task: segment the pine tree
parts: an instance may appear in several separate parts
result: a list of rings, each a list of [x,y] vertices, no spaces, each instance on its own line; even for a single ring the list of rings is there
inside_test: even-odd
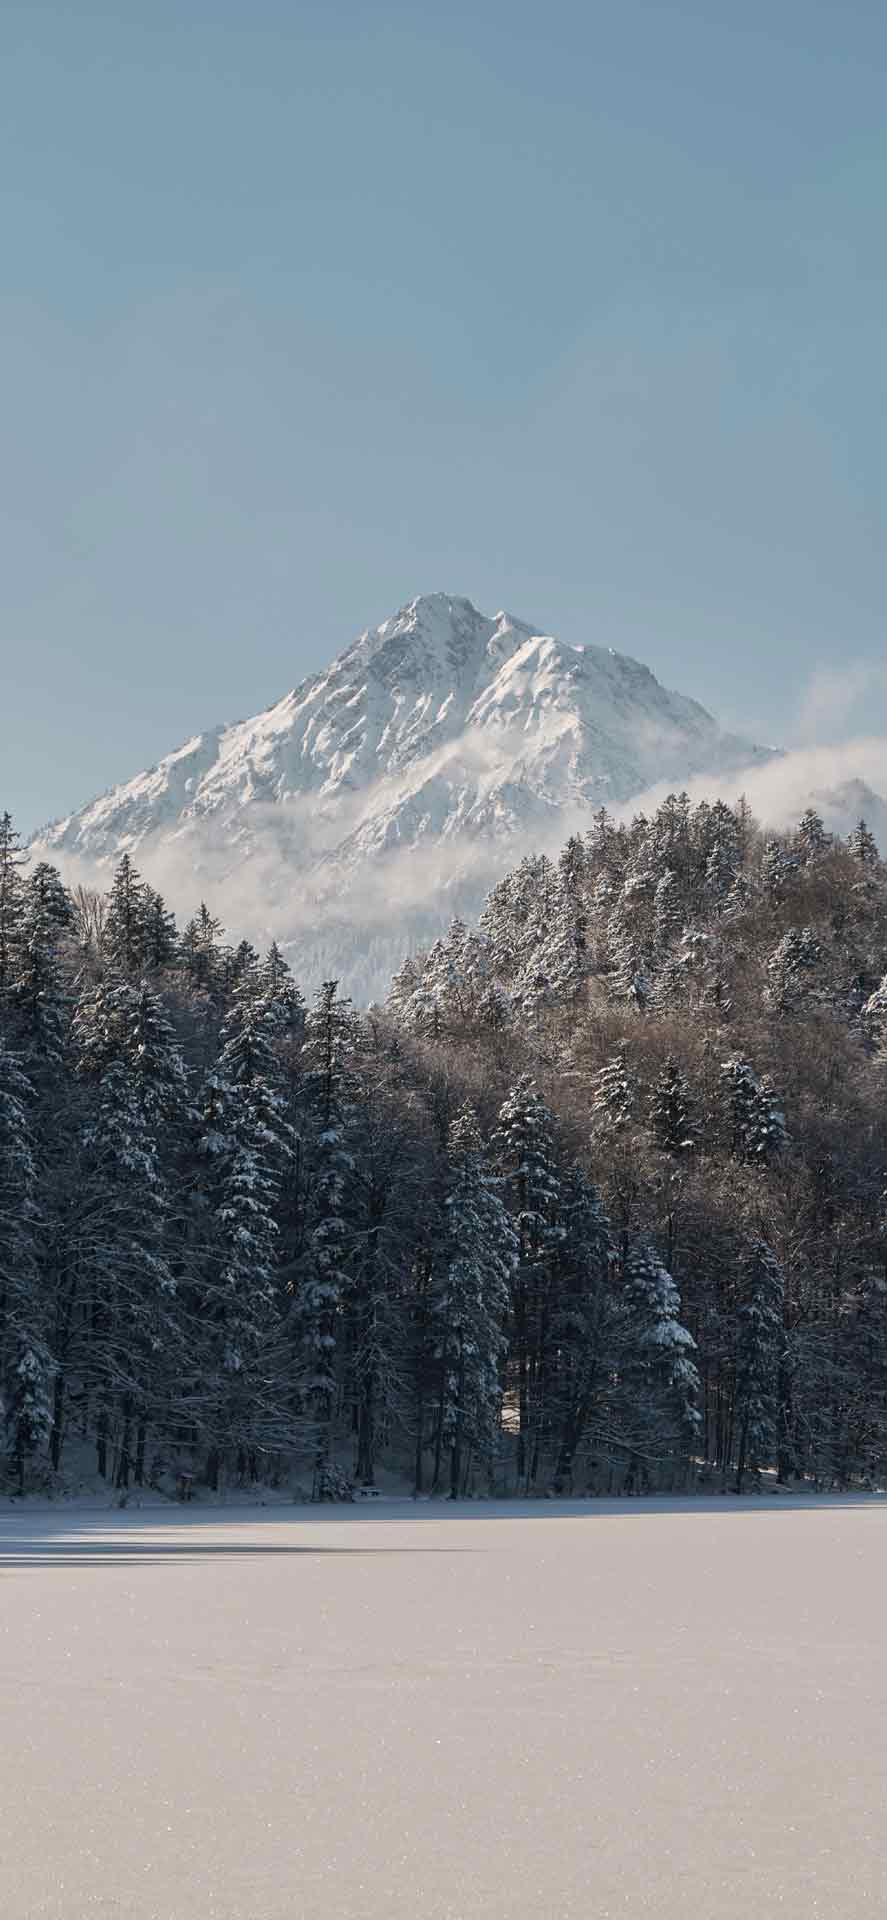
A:
[[[832,844],[831,836],[827,834],[822,819],[812,806],[804,812],[793,837],[793,847],[802,866],[807,867],[818,861]]]
[[[313,1174],[297,1303],[302,1352],[302,1389],[315,1431],[314,1495],[322,1494],[329,1460],[337,1386],[336,1355],[343,1299],[347,1288],[350,1239],[348,1220],[349,1190],[354,1164],[348,1136],[352,1113],[353,1065],[358,1033],[350,1002],[339,995],[337,981],[328,981],[319,989],[307,1018],[304,1054],[306,1069],[305,1098],[313,1161]]]
[[[779,1362],[783,1339],[783,1314],[784,1282],[782,1270],[771,1248],[760,1240],[752,1246],[746,1265],[745,1284],[737,1318],[736,1394],[738,1431],[736,1490],[741,1493],[746,1467],[763,1465],[773,1457],[776,1448],[777,1390]]]
[[[788,1012],[797,1006],[803,996],[807,980],[822,964],[824,956],[822,947],[812,928],[789,928],[767,961],[771,998],[780,1011]]]
[[[250,978],[258,982],[260,965],[258,952],[249,941],[245,939],[239,942],[231,957],[228,984],[229,990],[237,986],[246,978]]]
[[[877,843],[865,820],[861,819],[848,838],[848,849],[856,860],[867,869],[875,869],[881,864]]]
[[[670,869],[666,869],[657,883],[653,903],[653,938],[657,963],[660,967],[668,956],[683,927],[683,914],[678,883],[675,875]]]
[[[184,969],[192,987],[199,992],[210,992],[218,985],[221,968],[221,938],[223,930],[220,921],[211,915],[205,903],[201,902],[198,915],[189,921],[182,935],[180,949]]]
[[[555,1259],[564,1234],[558,1220],[560,1188],[555,1166],[552,1118],[530,1075],[523,1075],[500,1108],[492,1149],[503,1185],[502,1192],[518,1236],[518,1259],[512,1287],[513,1344],[519,1419],[518,1474],[528,1488],[537,1476],[546,1411],[545,1402],[550,1359],[551,1295]]]
[[[729,1149],[735,1159],[749,1164],[768,1165],[782,1152],[788,1142],[785,1118],[774,1090],[767,1077],[759,1079],[748,1060],[738,1056],[723,1063],[720,1075],[721,1096],[726,1118]]]
[[[509,1284],[517,1262],[518,1238],[485,1168],[482,1141],[473,1108],[465,1106],[454,1120],[449,1135],[450,1189],[446,1204],[446,1244],[443,1275],[434,1306],[441,1376],[439,1439],[450,1451],[450,1498],[460,1496],[468,1457],[487,1463],[492,1458],[500,1415],[500,1363],[506,1347],[504,1328],[509,1305]]]
[[[29,872],[25,881],[26,915],[54,928],[58,935],[72,928],[74,919],[73,902],[56,868],[46,862],[41,861]]]
[[[654,1084],[650,1104],[650,1126],[655,1141],[662,1151],[677,1159],[685,1158],[698,1147],[699,1127],[688,1082],[674,1057],[670,1055]]]
[[[720,823],[708,855],[705,870],[705,890],[717,910],[721,910],[731,896],[738,880],[740,869],[739,851],[735,834],[730,832],[724,823]]]
[[[579,1168],[571,1168],[563,1184],[561,1211],[563,1236],[558,1253],[552,1321],[552,1346],[555,1359],[550,1395],[554,1441],[553,1490],[562,1493],[571,1483],[575,1461],[595,1410],[604,1393],[612,1362],[610,1281],[613,1252],[609,1226],[598,1194]]]
[[[219,1056],[204,1085],[198,1155],[205,1168],[201,1186],[212,1224],[212,1253],[203,1270],[202,1313],[208,1333],[209,1403],[202,1422],[209,1444],[208,1471],[211,1485],[217,1485],[224,1460],[234,1460],[239,1475],[256,1472],[258,1460],[286,1439],[286,1384],[273,1349],[277,1319],[278,1203],[298,1142],[287,1115],[282,1070],[276,1051],[278,1021],[275,998],[254,972],[247,972],[234,992],[222,1029]]]
[[[424,1444],[426,1391],[430,1389],[430,1332],[424,1312],[409,1313],[411,1275],[417,1270],[417,1237],[425,1256],[432,1250],[437,1211],[436,1184],[431,1173],[421,1113],[403,1103],[401,1081],[403,1056],[399,1043],[377,1027],[372,1052],[365,1058],[361,1089],[348,1122],[348,1145],[354,1165],[347,1183],[349,1256],[343,1300],[344,1383],[350,1400],[355,1447],[355,1477],[365,1488],[375,1486],[377,1453],[394,1425],[410,1429],[419,1468]],[[430,1293],[431,1271],[428,1266],[425,1305]]]
[[[124,854],[116,870],[108,896],[103,931],[103,954],[110,967],[121,976],[131,978],[141,970],[145,962],[149,900],[149,890],[142,881],[128,854]]]
[[[628,897],[624,892],[608,917],[606,936],[606,946],[610,993],[614,1001],[632,1006],[642,1013],[648,1004],[651,988],[642,950],[629,908]]]
[[[594,1077],[592,1084],[591,1113],[597,1132],[610,1140],[626,1132],[633,1123],[639,1091],[637,1081],[629,1063],[627,1045],[623,1043]]]
[[[423,971],[421,957],[417,958],[407,955],[401,966],[392,979],[387,1001],[387,1009],[392,1018],[408,1026],[412,1023],[410,1017],[410,1009],[413,997],[420,985]]]
[[[569,906],[573,945],[576,955],[576,964],[581,972],[584,966],[587,944],[588,922],[586,895],[589,872],[589,861],[586,847],[579,835],[573,835],[568,841],[558,861],[558,876],[560,893]]]
[[[9,812],[4,812],[0,817],[0,1010],[9,995],[17,965],[18,949],[24,912],[24,884],[22,872],[28,858],[20,849],[20,837],[14,828]]]
[[[162,1149],[163,1131],[182,1115],[186,1099],[186,1072],[160,1001],[147,989],[110,975],[81,1000],[74,1015],[73,1036],[79,1074],[93,1092],[91,1111],[83,1130],[83,1178],[87,1199],[80,1251],[92,1271],[93,1356],[99,1399],[97,1446],[99,1472],[107,1473],[107,1447],[114,1407],[119,1408],[120,1428],[115,1481],[125,1489],[134,1470],[137,1482],[143,1480],[146,1439],[153,1413],[168,1399],[177,1364],[179,1328],[173,1305],[177,1285],[169,1259],[168,1226],[170,1202]]]
[[[32,1121],[36,1094],[17,1057],[0,1043],[0,1409],[20,1493],[24,1492],[26,1459],[48,1434],[51,1421],[50,1392],[51,1362],[46,1343],[45,1311],[40,1294],[37,1249],[39,1218],[38,1153]]]
[[[37,885],[26,884],[16,946],[9,981],[7,1005],[18,1045],[32,1074],[43,1076],[48,1064],[57,1069],[61,1064],[67,1021],[67,991],[60,964],[59,945],[67,924],[62,915],[60,898],[47,878],[54,870],[43,866],[31,878]]]
[[[650,1244],[642,1240],[634,1245],[626,1267],[621,1304],[623,1320],[623,1357],[621,1370],[625,1395],[624,1417],[630,1435],[628,1487],[633,1487],[640,1463],[654,1453],[686,1454],[696,1438],[700,1424],[698,1406],[700,1383],[695,1359],[696,1343],[680,1318],[680,1298],[674,1282]]]
[[[538,1012],[548,1004],[562,1004],[574,997],[584,979],[587,931],[585,914],[569,891],[560,885],[556,891],[549,923],[542,930],[537,948],[519,983],[522,1005],[528,1013]]]
[[[769,838],[766,843],[762,857],[760,875],[763,891],[772,904],[777,905],[784,899],[792,877],[797,871],[799,863],[796,854],[792,853],[776,838]]]
[[[174,914],[167,909],[161,894],[146,886],[144,893],[144,914],[142,944],[142,963],[149,971],[156,972],[172,966],[177,952],[177,934]]]
[[[290,967],[277,945],[273,942],[260,969],[259,979],[262,992],[270,997],[281,1038],[292,1047],[299,1046],[304,1038],[306,1011],[304,998],[293,980]]]

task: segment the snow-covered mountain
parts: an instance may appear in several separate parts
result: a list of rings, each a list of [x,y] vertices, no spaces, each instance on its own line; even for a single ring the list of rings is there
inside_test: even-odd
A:
[[[698,703],[663,687],[645,665],[597,644],[574,648],[503,612],[488,618],[464,598],[438,594],[416,598],[263,714],[195,736],[151,768],[45,830],[38,842],[53,858],[78,856],[105,867],[128,849],[179,903],[186,878],[191,899],[205,891],[229,919],[293,934],[348,897],[348,911],[389,926],[396,907],[424,909],[439,892],[494,878],[514,856],[514,841],[559,844],[576,821],[602,805],[619,805],[660,781],[679,786],[698,775],[722,776],[766,761],[770,753],[723,731]],[[451,902],[436,901],[433,915],[444,918]]]
[[[702,772],[723,773],[764,760],[766,752],[722,731],[697,702],[663,688],[646,666],[599,646],[569,647],[506,614],[484,617],[468,600],[437,594],[415,599],[271,708],[252,719],[197,735],[149,770],[97,799],[40,835],[49,846],[109,860],[158,836],[179,836],[203,825],[226,832],[245,852],[257,810],[308,801],[324,857],[356,859],[394,847],[478,833],[506,834],[570,807],[619,803],[661,780],[682,782]]]

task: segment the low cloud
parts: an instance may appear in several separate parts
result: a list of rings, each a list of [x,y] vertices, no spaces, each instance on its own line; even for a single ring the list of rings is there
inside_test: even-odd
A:
[[[223,828],[211,812],[186,822],[173,833],[148,837],[131,849],[139,870],[173,907],[181,927],[204,899],[234,941],[246,937],[262,950],[275,938],[287,948],[301,983],[309,990],[323,977],[337,973],[359,999],[378,998],[405,952],[434,938],[456,912],[474,916],[491,887],[528,852],[556,855],[572,832],[583,832],[605,795],[546,810],[544,799],[534,799],[535,818],[515,831],[496,812],[504,794],[520,790],[522,769],[507,727],[500,732],[471,730],[426,757],[351,793],[339,791],[326,805],[321,795],[295,796],[285,802],[251,800]],[[887,792],[887,738],[878,736],[805,745],[721,777],[700,776],[683,783],[694,803],[719,798],[734,803],[743,793],[765,828],[790,828],[809,804],[817,804],[831,825],[847,831],[856,813],[865,811],[875,832],[887,847],[887,809],[877,797]],[[97,862],[63,850],[36,846],[34,852],[54,860],[67,883],[107,888],[117,856]],[[671,779],[610,807],[619,818],[652,811],[679,784]],[[490,817],[481,830],[460,821],[459,797],[473,806],[490,800]],[[828,690],[818,675],[804,697],[810,727]],[[557,745],[564,725],[553,715],[550,747]],[[375,850],[367,856],[364,835],[372,822]],[[450,830],[440,837],[435,822],[446,817]],[[539,736],[531,743],[538,770]]]
[[[836,815],[843,813],[842,802],[853,800],[853,789],[868,788],[879,802],[887,788],[887,738],[878,736],[846,741],[841,744],[812,746],[790,750],[763,765],[750,766],[722,778],[703,776],[684,783],[693,802],[719,799],[732,804],[743,794],[763,826],[778,830],[792,827],[809,805],[827,806],[831,800]],[[640,811],[651,812],[675,786],[660,782],[617,810],[622,818]]]

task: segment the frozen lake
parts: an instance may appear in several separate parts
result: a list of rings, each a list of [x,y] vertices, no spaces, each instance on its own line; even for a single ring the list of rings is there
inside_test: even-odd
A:
[[[0,1911],[6,1920],[383,1920],[593,1920],[652,1915],[664,1920],[871,1920],[887,1907],[887,1502],[770,1500],[453,1508],[394,1503],[367,1509],[6,1514],[0,1518]]]

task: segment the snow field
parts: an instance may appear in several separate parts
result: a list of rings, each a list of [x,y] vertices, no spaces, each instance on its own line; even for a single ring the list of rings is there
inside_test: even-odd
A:
[[[372,1509],[23,1513],[0,1517],[0,1636],[2,1683],[0,1912],[9,1920],[388,1920],[604,1920],[643,1915],[672,1920],[847,1920],[883,1913],[887,1880],[887,1634],[887,1506],[877,1500],[669,1501],[457,1507],[387,1501]]]

